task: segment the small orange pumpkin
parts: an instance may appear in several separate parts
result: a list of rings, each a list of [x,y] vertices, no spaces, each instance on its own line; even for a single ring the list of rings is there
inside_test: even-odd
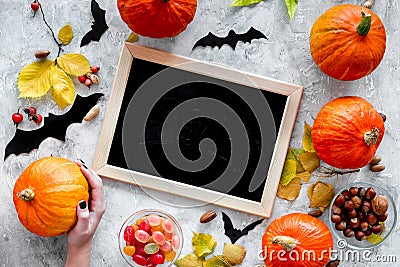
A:
[[[371,104],[361,97],[351,96],[338,98],[326,104],[319,112],[314,122],[312,129],[312,139],[315,150],[319,158],[331,166],[342,169],[347,169],[360,168],[366,166],[372,159],[383,137],[385,128],[382,116],[375,110]]]
[[[197,6],[197,0],[118,0],[117,5],[122,19],[132,31],[140,35],[155,38],[173,37],[185,30],[187,26],[194,18]]]
[[[60,235],[65,233],[73,227],[77,220],[76,209],[78,202],[82,200],[88,201],[89,196],[88,189],[88,184],[79,167],[74,163],[64,158],[51,157],[47,157],[38,160],[30,164],[22,173],[16,182],[13,191],[13,201],[20,221],[24,226],[28,230],[35,234],[47,237]]]
[[[262,248],[265,265],[268,267],[311,267],[324,266],[329,262],[333,246],[333,242],[332,235],[327,226],[320,220],[307,214],[297,213],[293,213],[281,217],[274,220],[267,228],[262,238]]]
[[[322,71],[333,78],[340,80],[349,81],[359,79],[371,73],[380,63],[384,55],[386,47],[386,34],[384,26],[382,22],[378,16],[370,10],[357,5],[347,4],[332,7],[318,18],[313,25],[310,36],[310,52],[315,62]]]

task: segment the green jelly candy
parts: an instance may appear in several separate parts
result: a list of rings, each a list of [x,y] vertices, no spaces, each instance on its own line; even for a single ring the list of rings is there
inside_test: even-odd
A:
[[[144,250],[146,253],[150,255],[153,254],[157,253],[159,250],[159,245],[155,243],[150,243],[145,245]]]

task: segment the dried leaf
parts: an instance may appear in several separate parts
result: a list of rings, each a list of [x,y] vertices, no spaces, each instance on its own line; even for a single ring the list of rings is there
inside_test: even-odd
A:
[[[298,156],[303,153],[305,152],[302,148],[298,149],[294,148],[289,148],[288,151],[286,158],[287,159],[292,159],[296,161],[296,173],[300,173],[305,171],[302,165],[301,164],[300,160]]]
[[[371,235],[366,237],[366,240],[372,244],[375,245],[383,241],[382,233],[386,232],[385,231],[385,223],[383,222],[379,222],[379,225],[380,223],[383,227],[383,230],[381,234],[376,234],[372,233]]]
[[[300,178],[301,181],[305,182],[309,182],[309,181],[311,177],[311,176],[310,172],[306,171],[305,171],[301,173],[297,173],[296,176],[296,177]]]
[[[304,150],[304,151],[309,152],[316,152],[314,148],[311,135],[312,129],[312,127],[305,122],[304,123],[304,132],[302,140],[302,146]]]
[[[295,178],[296,174],[296,164],[295,160],[289,159],[287,159],[284,164],[280,180],[280,184],[284,186],[287,186],[292,179]]]
[[[80,76],[90,72],[90,65],[87,59],[83,55],[79,54],[66,54],[57,58],[57,65],[67,73],[73,76]]]
[[[203,262],[203,267],[228,267],[228,265],[223,262],[222,256],[215,256]]]
[[[277,192],[277,196],[283,199],[291,201],[296,199],[298,197],[301,187],[301,185],[300,178],[296,177],[293,179],[292,179],[290,183],[286,186],[284,186],[280,183],[279,183]]]
[[[311,173],[317,169],[320,165],[320,160],[317,155],[316,153],[306,152],[299,155],[299,158],[302,165],[305,170],[310,172]]]
[[[290,19],[291,20],[292,20],[296,11],[298,3],[298,0],[285,0],[286,5],[287,9]]]
[[[196,267],[203,266],[204,259],[202,258],[197,257],[195,254],[188,254],[183,258],[179,259],[173,263],[178,267]]]
[[[224,245],[223,252],[223,256],[226,261],[228,261],[228,263],[234,266],[235,265],[240,265],[244,259],[246,255],[246,250],[243,246],[236,244],[229,244],[225,243]]]
[[[307,194],[310,200],[312,199],[312,197],[313,191],[316,185],[316,183],[312,184],[311,184],[308,189]]]
[[[132,32],[129,36],[127,40],[125,41],[133,43],[138,41],[138,35],[136,33]]]
[[[71,41],[73,38],[73,33],[72,28],[69,22],[68,24],[67,24],[59,30],[58,34],[58,38],[61,42],[64,45],[68,45]]]
[[[18,77],[19,98],[20,97],[24,98],[29,97],[40,97],[46,94],[50,90],[51,86],[51,74],[52,66],[54,66],[54,61],[50,60],[39,60],[41,61],[34,62],[28,65],[22,69]]]
[[[52,88],[52,95],[54,100],[61,109],[63,109],[67,106],[73,103],[75,98],[75,92],[73,83],[71,79],[64,71],[57,67],[58,66],[53,65],[52,72],[52,78],[51,76],[53,90]]]
[[[331,204],[330,203],[334,196],[334,187],[330,184],[318,181],[319,182],[316,182],[314,187],[312,191],[312,196],[310,200],[311,200],[310,207],[327,207]]]
[[[192,243],[194,252],[198,257],[204,257],[208,255],[213,252],[217,244],[217,243],[213,236],[209,235],[210,234],[201,233],[197,234],[196,232],[193,232],[194,235],[192,239]]]
[[[231,3],[230,7],[231,7],[235,6],[238,7],[246,6],[258,3],[264,1],[262,0],[235,0]]]

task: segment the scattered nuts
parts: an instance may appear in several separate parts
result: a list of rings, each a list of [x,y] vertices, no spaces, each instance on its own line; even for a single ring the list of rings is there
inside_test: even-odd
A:
[[[340,262],[340,260],[332,260],[330,261],[329,261],[325,267],[335,267],[339,266]]]
[[[354,204],[354,208],[357,209],[361,206],[362,202],[361,198],[357,196],[353,196],[351,199],[351,200]]]
[[[337,214],[340,215],[341,214],[341,210],[338,206],[334,205],[332,207],[332,212],[333,214]]]
[[[362,212],[367,213],[371,210],[371,205],[369,201],[365,200],[364,199],[361,209]]]
[[[365,239],[365,234],[361,231],[357,231],[355,235],[355,238],[359,241],[361,241]]]
[[[372,233],[377,234],[378,234],[382,233],[383,229],[382,225],[380,224],[376,224],[378,225],[374,225],[372,228]]]
[[[35,55],[36,58],[41,59],[46,58],[50,53],[50,51],[48,50],[40,50],[36,51],[34,55]]]
[[[344,190],[340,193],[345,197],[346,200],[350,198],[351,196],[350,192],[348,191],[350,190]]]
[[[100,106],[98,105],[94,105],[96,106],[93,106],[85,116],[83,119],[86,121],[90,121],[99,114],[100,110]]]
[[[206,212],[200,217],[200,223],[207,223],[211,221],[217,217],[217,215],[215,211],[210,210]]]
[[[364,187],[360,187],[359,190],[358,194],[360,198],[361,196],[361,198],[365,197],[366,193],[366,189]]]
[[[356,187],[351,187],[349,190],[349,191],[352,196],[356,196],[358,193],[358,188]]]
[[[375,225],[377,222],[377,217],[375,215],[371,213],[372,214],[368,214],[366,220],[370,225]]]
[[[382,113],[379,113],[385,123],[386,120],[386,115]]]
[[[368,230],[364,231],[364,234],[366,237],[371,235],[372,234],[372,230],[370,229],[366,229]]]
[[[377,217],[380,222],[383,222],[387,219],[388,215],[386,212],[384,215],[381,215]]]
[[[382,159],[380,156],[376,156],[376,154],[372,159],[369,164],[371,165],[375,165],[379,163]]]
[[[334,202],[335,205],[339,207],[343,206],[346,200],[347,199],[343,196],[345,195],[339,194],[341,195],[338,195]]]
[[[385,168],[386,167],[382,164],[374,164],[376,165],[372,165],[369,167],[370,171],[375,172],[380,172],[384,170]]]
[[[376,194],[376,191],[372,188],[371,187],[367,189],[365,197],[366,199],[370,200],[374,198]]]
[[[360,220],[357,218],[352,218],[350,221],[350,227],[354,229],[359,227],[360,225]]]
[[[342,219],[340,215],[334,214],[332,214],[331,217],[331,221],[336,224],[337,223],[341,222]]]
[[[347,216],[350,220],[351,219],[356,218],[358,214],[356,210],[354,209],[350,211],[348,211]]]
[[[371,202],[372,206],[372,211],[373,209],[374,213],[380,216],[385,214],[388,208],[389,203],[386,197],[381,195],[378,195],[374,197]]]
[[[354,209],[354,203],[350,200],[349,200],[345,202],[344,207],[346,210],[350,211]]]
[[[364,221],[366,218],[365,212],[364,214],[361,210],[360,212],[359,210],[357,218],[362,221]]]
[[[335,229],[339,231],[344,231],[342,230],[346,229],[347,224],[346,223],[345,221],[341,221],[341,222],[335,224]]]
[[[368,222],[364,221],[363,220],[360,224],[360,226],[359,226],[362,232],[363,230],[363,232],[367,230],[368,230],[369,225]]]
[[[354,237],[355,233],[352,229],[348,228],[346,228],[343,232],[344,236],[349,238]]]
[[[308,215],[310,215],[314,217],[319,217],[324,213],[320,210],[318,209],[314,210],[313,210],[308,213]],[[339,217],[340,219],[340,216]]]

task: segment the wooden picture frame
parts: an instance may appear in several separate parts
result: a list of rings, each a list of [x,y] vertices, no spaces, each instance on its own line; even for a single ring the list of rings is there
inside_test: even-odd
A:
[[[302,86],[287,83],[247,73],[244,74],[253,82],[240,79],[242,72],[217,65],[207,63],[130,43],[125,43],[121,51],[119,63],[107,108],[94,159],[93,167],[100,176],[127,183],[134,184],[198,200],[207,202],[211,199],[216,199],[212,204],[221,206],[268,218],[271,214],[282,170],[301,99],[303,90]],[[287,96],[286,104],[278,134],[261,201],[257,202],[206,189],[169,180],[139,172],[113,166],[107,164],[119,112],[134,57],[160,64],[211,77],[246,86],[252,87],[256,85],[258,89],[282,95]],[[181,64],[190,62],[191,64]]]

